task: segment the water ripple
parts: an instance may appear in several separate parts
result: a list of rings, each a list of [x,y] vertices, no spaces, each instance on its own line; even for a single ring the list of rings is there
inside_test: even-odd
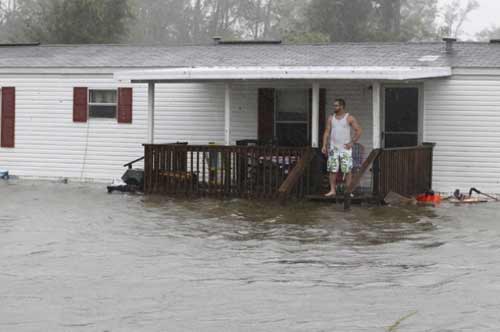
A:
[[[383,331],[410,312],[419,313],[397,326],[402,331],[486,331],[495,330],[500,302],[500,225],[497,221],[498,205],[490,204],[472,207],[458,207],[444,204],[439,207],[355,207],[345,214],[339,206],[302,202],[284,206],[270,202],[202,199],[188,200],[151,196],[120,194],[107,195],[104,186],[91,184],[67,184],[37,181],[0,182],[0,195],[10,199],[0,210],[0,326],[8,331],[65,330],[104,331],[127,330],[200,330],[207,331],[236,330],[269,331],[294,330]]]

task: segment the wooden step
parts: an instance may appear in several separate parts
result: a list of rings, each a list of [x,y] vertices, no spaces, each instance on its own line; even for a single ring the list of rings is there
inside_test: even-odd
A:
[[[323,195],[309,195],[304,198],[308,199],[306,200],[319,202],[336,203],[343,203],[345,198],[343,194],[336,196],[331,196],[327,197]],[[354,194],[351,198],[351,203],[353,204],[372,203],[372,204],[377,202],[377,200],[373,195],[369,194]]]

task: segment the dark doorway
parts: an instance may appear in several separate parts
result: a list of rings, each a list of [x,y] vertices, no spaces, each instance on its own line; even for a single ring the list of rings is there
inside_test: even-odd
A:
[[[414,146],[418,145],[419,99],[419,89],[415,87],[393,87],[389,88],[385,88],[385,130],[383,134],[383,146],[387,148],[398,147]]]

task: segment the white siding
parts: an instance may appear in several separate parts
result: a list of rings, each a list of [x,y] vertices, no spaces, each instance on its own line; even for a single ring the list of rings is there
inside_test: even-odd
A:
[[[14,86],[16,91],[15,149],[0,148],[0,167],[7,169],[13,174],[26,177],[55,178],[65,177],[83,180],[108,180],[120,176],[123,171],[121,165],[142,155],[142,148],[139,144],[144,141],[146,116],[145,87],[135,87],[134,92],[134,105],[133,124],[118,124],[114,119],[90,119],[85,123],[76,123],[72,122],[73,110],[73,86],[85,86],[91,88],[113,88],[117,87],[111,76],[82,76],[61,76],[1,78],[2,86]]]
[[[180,141],[185,141],[191,144],[206,144],[209,142],[224,143],[224,84],[214,83],[212,84],[156,84],[155,109],[155,143],[166,143]]]
[[[192,144],[205,144],[209,142],[224,143],[224,83],[192,84],[156,84],[155,125],[155,142],[160,143],[165,142],[186,141]],[[233,144],[240,139],[257,139],[257,107],[258,89],[266,87],[279,88],[300,88],[307,89],[312,87],[311,83],[300,81],[240,81],[232,84],[231,92],[231,135]],[[321,83],[321,88],[327,88],[327,97],[326,116],[332,112],[334,98],[345,98],[348,111],[357,117],[364,130],[361,142],[367,148],[365,153],[371,152],[372,136],[371,92],[369,83],[353,81],[327,81]]]
[[[482,74],[476,72],[472,75],[467,75],[467,71],[461,71],[462,75],[455,75],[450,79],[442,79],[425,82],[424,141],[437,143],[434,158],[434,168],[433,179],[434,189],[443,192],[452,192],[455,188],[465,191],[474,186],[483,192],[500,193],[500,76],[489,75],[487,71]]]
[[[0,76],[0,86],[14,86],[16,90],[16,114],[15,149],[0,148],[0,168],[8,169],[11,173],[22,177],[51,178],[68,178],[76,180],[108,181],[120,177],[124,170],[122,165],[143,155],[143,145],[147,140],[147,86],[143,84],[133,84],[133,124],[120,124],[110,119],[90,119],[85,123],[72,122],[73,110],[73,87],[82,86],[93,88],[115,88],[119,86],[110,75],[69,75],[48,75]],[[157,84],[155,107],[155,143],[186,141],[191,144],[224,143],[224,83],[207,83],[203,84]],[[311,83],[303,81],[241,81],[232,83],[231,105],[232,111],[231,134],[233,144],[237,139],[257,138],[257,93],[259,87],[290,88],[311,88]],[[328,81],[320,83],[322,88],[327,88],[327,115],[331,113],[333,98],[346,98],[349,111],[357,117],[364,129],[362,143],[367,147],[366,154],[371,151],[371,93],[367,82],[343,81]]]

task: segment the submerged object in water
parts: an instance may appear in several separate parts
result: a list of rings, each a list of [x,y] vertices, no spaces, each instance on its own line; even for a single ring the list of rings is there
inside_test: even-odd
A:
[[[479,198],[467,198],[459,199],[455,198],[451,198],[448,200],[450,203],[461,204],[469,204],[480,203],[484,203],[488,202],[488,200]]]
[[[488,194],[483,193],[475,188],[471,188],[468,195],[462,194],[459,189],[456,189],[453,194],[449,201],[455,203],[481,203],[488,202],[490,201],[484,198],[473,198],[471,193],[475,192],[491,199],[498,202],[499,200],[498,198]]]
[[[0,178],[5,180],[9,179],[9,172],[6,170],[0,169]]]

